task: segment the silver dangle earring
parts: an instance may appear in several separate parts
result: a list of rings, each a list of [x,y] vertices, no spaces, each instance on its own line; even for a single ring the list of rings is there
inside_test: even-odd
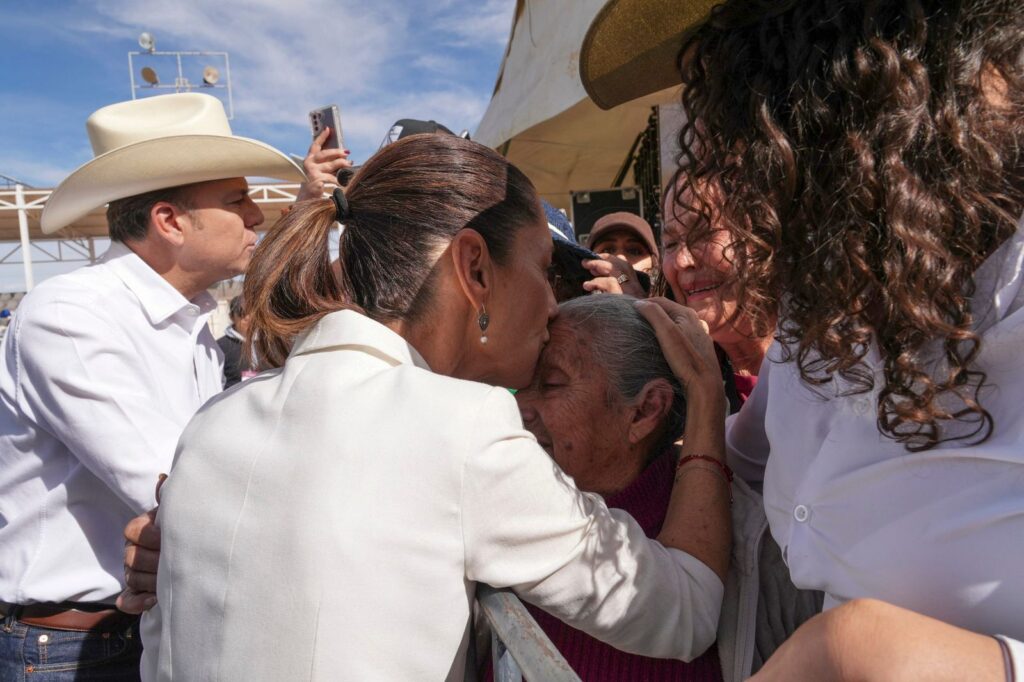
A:
[[[480,344],[487,344],[488,340],[486,333],[486,331],[489,325],[489,316],[484,306],[482,306],[481,311],[478,316],[478,325],[481,331]]]

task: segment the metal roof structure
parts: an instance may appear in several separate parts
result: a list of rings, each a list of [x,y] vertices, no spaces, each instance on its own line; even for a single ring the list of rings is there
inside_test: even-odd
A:
[[[52,235],[42,234],[39,217],[53,189],[31,189],[19,183],[9,187],[0,186],[0,243],[19,244],[6,252],[0,263],[18,262],[13,256],[19,256],[25,271],[25,292],[33,287],[32,259],[48,262],[78,262],[95,260],[95,251],[92,243],[95,238],[104,238],[108,236],[105,206],[98,207],[79,220]],[[296,183],[251,184],[249,193],[263,212],[265,219],[258,231],[267,231],[295,201],[300,185]]]
[[[46,235],[41,232],[39,219],[46,202],[53,189],[31,189],[24,186],[20,190],[16,186],[8,188],[0,187],[0,242],[18,242],[21,238],[19,215],[23,209],[27,222],[29,240],[45,240],[78,239],[93,237],[104,237],[108,235],[106,219],[106,206],[101,206],[68,227],[52,235]],[[253,184],[250,188],[250,194],[263,211],[266,219],[259,229],[265,230],[274,224],[284,210],[295,202],[299,187],[298,183],[272,183],[268,184]]]

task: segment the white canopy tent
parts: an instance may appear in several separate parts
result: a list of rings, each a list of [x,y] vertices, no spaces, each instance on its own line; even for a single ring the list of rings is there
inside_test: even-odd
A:
[[[647,126],[652,106],[679,101],[679,88],[671,88],[606,111],[599,109],[587,96],[579,77],[579,51],[588,27],[606,0],[575,0],[568,2],[553,0],[517,0],[511,33],[490,104],[474,136],[474,140],[500,150],[534,182],[543,198],[559,208],[568,209],[571,191],[610,188],[637,137]],[[632,184],[632,177],[626,177],[625,184]]]

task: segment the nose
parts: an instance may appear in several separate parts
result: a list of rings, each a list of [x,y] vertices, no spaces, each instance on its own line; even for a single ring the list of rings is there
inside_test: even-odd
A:
[[[259,206],[249,196],[248,201],[248,206],[249,210],[246,216],[246,227],[252,229],[262,224],[266,218]]]
[[[678,246],[674,257],[676,267],[681,270],[683,269],[696,267],[696,261],[690,249],[685,241],[681,241]]]

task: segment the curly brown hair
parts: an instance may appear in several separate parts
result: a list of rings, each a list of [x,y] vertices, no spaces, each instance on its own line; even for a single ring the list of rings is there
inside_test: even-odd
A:
[[[881,433],[913,450],[925,450],[947,440],[985,441],[995,426],[979,395],[988,377],[975,366],[981,344],[972,307],[975,269],[1014,232],[1024,206],[1024,14],[1017,0],[732,0],[714,9],[711,19],[686,41],[679,58],[687,123],[680,133],[680,170],[676,209],[694,213],[698,227],[687,236],[691,243],[707,238],[713,207],[731,217],[740,311],[762,325],[779,315],[778,335],[786,361],[796,361],[802,379],[817,390],[838,375],[845,383],[842,394],[871,392],[880,381],[876,423]],[[882,356],[882,373],[877,378],[864,360],[874,346]],[[724,192],[726,206],[712,206],[707,188],[716,185]]]

